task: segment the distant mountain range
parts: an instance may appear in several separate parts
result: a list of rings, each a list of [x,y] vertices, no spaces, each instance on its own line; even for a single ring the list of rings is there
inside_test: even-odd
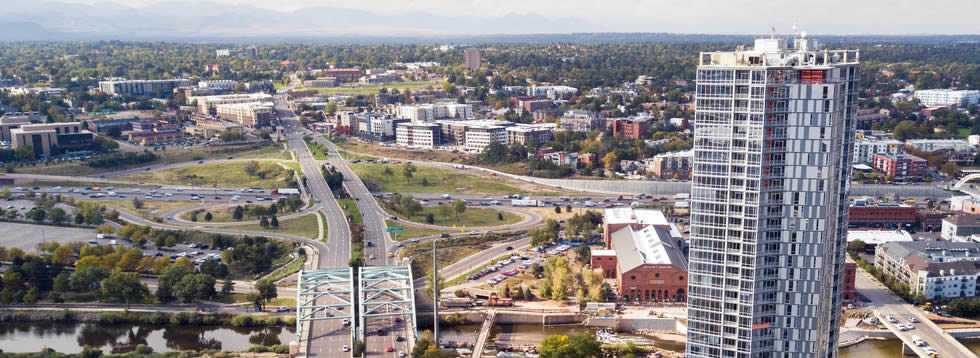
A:
[[[38,41],[148,40],[200,42],[253,42],[388,43],[426,42],[584,42],[661,41],[741,41],[752,37],[748,35],[694,35],[654,33],[608,33],[607,26],[587,19],[570,17],[556,18],[533,15],[519,15],[494,17],[437,15],[423,12],[403,12],[396,15],[386,15],[362,10],[328,7],[305,8],[293,11],[275,11],[247,5],[228,5],[207,1],[181,1],[175,0],[138,8],[109,3],[88,4],[21,1],[0,7],[0,41]],[[848,41],[858,39],[892,42],[978,42],[980,36],[931,36],[923,37],[877,36],[847,37]],[[838,41],[842,36],[827,36],[828,40]]]

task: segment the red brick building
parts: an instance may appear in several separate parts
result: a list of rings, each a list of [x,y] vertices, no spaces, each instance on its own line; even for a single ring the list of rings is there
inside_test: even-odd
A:
[[[347,82],[356,81],[360,78],[362,74],[362,70],[354,68],[356,69],[328,69],[322,72],[322,76],[327,77],[333,77],[339,82]]]
[[[542,99],[538,99],[534,100],[524,100],[520,101],[519,107],[525,111],[530,112],[535,112],[535,111],[551,109],[554,104],[552,100]]]
[[[941,230],[942,224],[942,220],[947,217],[955,214],[957,212],[951,211],[919,211],[917,214],[918,223],[922,230],[929,231],[937,231]],[[977,212],[972,212],[975,214],[980,214]],[[964,204],[964,210],[966,207]]]
[[[856,288],[855,284],[856,268],[856,263],[850,262],[846,262],[844,266],[844,276],[842,282],[842,301],[851,301],[855,300],[855,296]]]
[[[615,279],[617,271],[617,262],[615,250],[601,249],[593,249],[591,252],[591,267],[593,270],[602,269],[603,278],[608,279]]]
[[[636,139],[642,139],[646,137],[650,126],[650,118],[626,118],[622,119],[617,119],[612,122],[613,136],[626,137]]]
[[[893,175],[896,179],[913,178],[920,178],[926,175],[927,160],[914,156],[900,153],[896,155],[884,154],[874,154],[872,158],[872,167],[876,170],[887,175]]]
[[[918,218],[916,208],[908,205],[891,204],[883,203],[872,206],[851,206],[849,213],[849,224],[853,226],[862,227],[896,227],[900,226],[909,227],[916,225]]]
[[[624,300],[640,302],[686,301],[688,272],[687,260],[669,232],[656,226],[650,225],[638,230],[630,226],[623,227],[611,234],[611,247],[615,254],[615,265],[616,293]],[[599,268],[607,267],[607,255],[599,255]]]

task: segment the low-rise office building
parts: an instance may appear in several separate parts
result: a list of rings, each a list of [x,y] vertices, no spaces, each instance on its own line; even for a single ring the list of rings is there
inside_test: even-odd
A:
[[[876,249],[874,265],[885,274],[909,286],[913,295],[922,294],[928,299],[945,298],[976,297],[977,278],[980,278],[978,267],[980,256],[980,244],[971,242],[917,241],[915,242],[896,242],[883,244]]]
[[[99,90],[106,94],[121,95],[149,95],[158,92],[169,92],[176,88],[183,87],[191,87],[191,82],[186,79],[169,79],[165,80],[108,80],[99,82]]]
[[[37,155],[47,157],[67,151],[88,150],[94,142],[94,135],[90,131],[85,130],[81,122],[64,122],[60,123],[30,124],[24,124],[16,128],[9,129],[11,147],[15,149],[25,146],[31,147]]]
[[[910,228],[916,225],[918,220],[916,207],[910,205],[891,203],[885,203],[862,205],[859,203],[851,206],[849,212],[849,227],[870,227],[879,228],[879,227],[896,229],[901,228]]]
[[[274,105],[270,102],[262,102],[258,103],[249,103],[221,104],[216,106],[216,115],[222,119],[238,123],[245,127],[256,128],[268,127],[271,124],[275,117]]]
[[[687,261],[681,249],[668,230],[651,225],[639,229],[629,226],[623,226],[610,234],[610,249],[616,255],[603,254],[606,250],[601,251],[593,259],[593,268],[601,268],[605,277],[613,276],[616,280],[617,294],[625,300],[640,302],[686,301],[687,293]],[[613,274],[607,273],[606,270],[615,270]]]
[[[252,93],[248,94],[239,94],[189,97],[187,102],[197,102],[199,113],[207,115],[215,115],[217,112],[217,106],[225,104],[263,103],[271,103],[273,99],[271,95],[263,93]]]
[[[929,89],[925,90],[919,90],[914,92],[914,97],[920,100],[921,103],[926,106],[949,105],[955,105],[961,108],[980,102],[980,90],[963,90],[941,89]]]
[[[396,141],[398,145],[406,147],[433,149],[441,143],[441,125],[434,123],[401,122],[396,124]]]
[[[652,119],[648,117],[635,117],[631,118],[624,118],[612,120],[613,136],[625,137],[635,139],[642,139],[647,137],[650,125],[651,125]]]
[[[545,123],[546,124],[520,124],[506,128],[507,140],[508,145],[520,144],[525,145],[533,141],[539,143],[546,143],[551,141],[555,138],[553,133],[554,125]]]

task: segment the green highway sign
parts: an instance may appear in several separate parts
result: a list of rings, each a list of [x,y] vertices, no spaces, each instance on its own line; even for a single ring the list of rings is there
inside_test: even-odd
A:
[[[404,228],[402,227],[396,227],[394,228],[387,228],[386,231],[390,233],[391,232],[398,232],[403,231]]]

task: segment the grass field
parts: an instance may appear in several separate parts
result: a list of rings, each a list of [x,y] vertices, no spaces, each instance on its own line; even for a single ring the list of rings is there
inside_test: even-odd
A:
[[[361,214],[354,200],[349,198],[343,199],[337,199],[338,203],[340,207],[344,212],[346,216],[352,216],[354,224],[363,224],[363,219]]]
[[[443,215],[438,207],[424,207],[422,214],[411,218],[411,221],[424,223],[425,214],[432,214],[435,220],[432,224],[440,226],[452,227],[454,225],[458,227],[487,227],[505,225],[521,222],[522,216],[510,212],[487,208],[467,207],[466,211],[459,215],[458,222],[454,212],[447,216]],[[498,214],[503,215],[503,220],[498,220]],[[404,215],[398,214],[399,217],[404,218]]]
[[[234,230],[264,232],[296,236],[315,239],[318,235],[318,223],[317,225],[318,216],[313,214],[309,214],[300,217],[288,220],[281,220],[278,228],[271,228],[266,229],[257,224],[240,225],[223,227],[223,229]]]
[[[329,160],[325,152],[323,147],[314,141],[307,141],[306,143],[312,155],[315,160]]]
[[[287,187],[286,181],[289,177],[288,170],[273,162],[256,162],[259,166],[258,172],[265,172],[264,180],[260,175],[249,176],[244,170],[249,162],[233,162],[205,164],[133,174],[120,177],[121,180],[138,181],[184,185],[228,187],[270,188]]]
[[[220,206],[218,207],[214,207],[207,209],[201,209],[183,212],[178,215],[178,218],[184,220],[191,221],[191,214],[194,212],[198,212],[198,222],[204,222],[204,217],[207,212],[212,213],[212,218],[211,222],[234,222],[233,216],[234,210],[236,206]],[[246,209],[246,216],[241,220],[244,221],[257,220],[258,218],[247,215],[248,211]],[[267,207],[273,203],[268,204],[246,204],[242,207],[256,206]],[[289,215],[288,214],[281,214],[283,215]]]
[[[394,240],[401,241],[430,236],[435,235],[439,235],[443,233],[452,233],[452,230],[440,230],[424,228],[410,225],[405,225],[396,221],[386,220],[387,225],[389,228],[402,227],[403,231],[392,234]]]
[[[386,158],[412,160],[434,161],[456,163],[456,162],[463,163],[472,158],[472,155],[463,153],[453,153],[445,151],[427,150],[413,150],[397,147],[387,147],[380,145],[353,140],[330,140],[335,144],[342,149],[375,157],[366,159]],[[346,155],[356,155],[351,152]],[[360,159],[358,158],[349,158],[352,159]],[[331,139],[324,136],[324,138]]]
[[[279,268],[265,276],[264,279],[268,279],[274,281],[276,281],[292,274],[298,271],[302,268],[305,263],[307,259],[307,255],[298,255],[286,265]]]
[[[326,218],[326,214],[322,211],[318,211],[317,214],[322,224],[323,229],[322,230],[323,234],[323,238],[322,241],[326,242],[328,239],[328,222]]]
[[[366,164],[350,164],[351,169],[373,190],[389,192],[430,193],[447,193],[488,194],[492,195],[521,193],[528,194],[516,186],[505,183],[506,179],[481,176],[461,173],[453,169],[418,166],[411,182],[402,176],[402,165]],[[386,177],[382,174],[386,166],[391,168],[394,175]],[[429,185],[423,185],[423,177]]]
[[[170,211],[193,206],[201,203],[196,201],[178,201],[156,200],[142,200],[142,208],[138,209],[136,208],[132,199],[118,199],[116,200],[99,200],[98,203],[104,205],[108,208],[116,209],[120,211],[125,211],[142,217],[148,219],[152,219],[157,216],[161,216],[165,213]]]
[[[283,165],[301,174],[302,171],[299,163],[295,161],[282,161],[284,162],[279,162],[279,164]]]
[[[412,90],[434,88],[441,88],[443,80],[427,80],[423,81],[414,81],[396,82],[384,84],[360,85],[349,87],[310,88],[298,88],[297,91],[313,90],[326,95],[340,94],[361,95],[378,94],[381,88],[387,88],[388,90],[397,89],[401,91],[408,89]]]
[[[161,187],[158,185],[147,185],[125,184],[120,184],[92,181],[32,181],[18,185],[23,187],[34,186],[49,186],[78,187],[101,187],[112,186],[116,188],[140,188],[145,190],[148,189],[157,189]]]
[[[106,168],[92,168],[84,161],[76,161],[68,163],[60,163],[49,165],[42,165],[15,168],[15,172],[20,173],[74,176],[89,176],[104,173],[166,163],[174,163],[231,156],[238,158],[283,158],[282,145],[271,143],[253,143],[249,144],[243,144],[185,148],[179,149],[170,149],[153,152],[158,156],[156,160],[150,162]]]

